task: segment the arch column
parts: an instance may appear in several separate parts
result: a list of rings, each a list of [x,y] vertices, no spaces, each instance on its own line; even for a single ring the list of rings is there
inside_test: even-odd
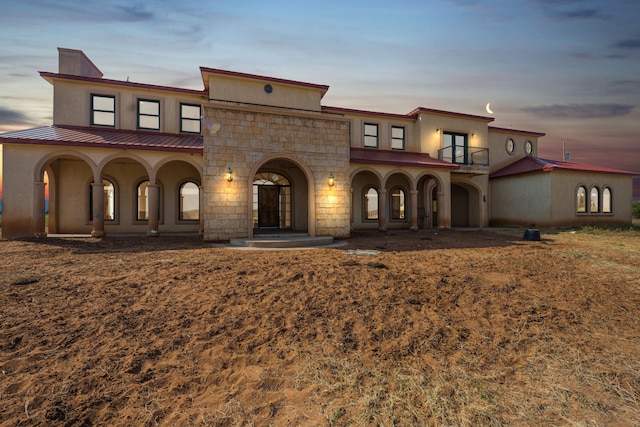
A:
[[[34,184],[35,209],[36,209],[35,221],[34,225],[35,237],[38,238],[46,237],[47,235],[45,228],[45,193],[46,183],[43,181],[35,181]]]
[[[105,236],[104,225],[104,183],[100,181],[91,183],[92,189],[92,226],[91,237],[101,237]]]
[[[387,220],[386,211],[387,201],[386,203],[387,195],[387,189],[382,187],[379,191],[378,202],[378,227],[379,231],[387,231]]]
[[[410,190],[410,230],[417,231],[418,229],[418,190]]]
[[[148,183],[148,198],[149,196],[148,204],[149,208],[148,219],[148,226],[147,235],[153,236],[157,236],[159,233],[158,229],[159,217],[159,185],[155,184]]]

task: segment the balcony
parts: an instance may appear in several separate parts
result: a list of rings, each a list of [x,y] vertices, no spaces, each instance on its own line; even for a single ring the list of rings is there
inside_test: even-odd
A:
[[[489,149],[487,148],[467,146],[448,146],[438,150],[438,159],[447,162],[467,166],[489,166]]]

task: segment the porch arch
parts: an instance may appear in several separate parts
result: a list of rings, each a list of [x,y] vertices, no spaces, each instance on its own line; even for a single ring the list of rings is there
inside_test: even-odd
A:
[[[248,235],[251,239],[254,235],[255,211],[254,202],[254,193],[253,188],[256,175],[262,171],[281,173],[291,181],[292,213],[293,220],[292,231],[305,231],[314,238],[316,230],[315,224],[316,220],[315,203],[315,180],[311,169],[302,161],[296,157],[286,153],[273,153],[262,158],[256,162],[250,170],[247,181],[247,211]],[[306,209],[306,215],[303,214]]]

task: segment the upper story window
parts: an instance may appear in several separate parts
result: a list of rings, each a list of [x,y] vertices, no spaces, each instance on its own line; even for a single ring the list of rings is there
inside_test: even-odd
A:
[[[184,104],[180,104],[180,131],[188,133],[201,133],[201,105]]]
[[[91,94],[91,125],[115,127],[115,96]]]
[[[364,123],[364,147],[371,147],[376,148],[379,146],[378,141],[378,125],[374,124]]]
[[[148,100],[138,99],[138,129],[160,130],[160,101],[154,100]]]
[[[392,126],[391,131],[391,148],[395,150],[405,150],[405,128],[403,127]]]

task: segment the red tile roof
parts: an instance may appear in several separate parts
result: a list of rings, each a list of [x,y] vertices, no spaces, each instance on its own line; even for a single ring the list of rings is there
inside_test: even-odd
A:
[[[103,128],[94,128],[54,125],[0,134],[0,144],[28,144],[62,146],[73,146],[107,148],[123,148],[143,150],[168,151],[194,153],[203,153],[203,137],[199,135],[171,134],[142,131],[134,131]]]
[[[635,176],[639,172],[634,172],[602,167],[579,164],[552,160],[548,160],[534,157],[525,157],[509,165],[490,174],[490,179],[522,174],[538,172],[565,171],[595,173],[601,173],[625,175]]]
[[[458,165],[431,158],[427,153],[421,153],[391,150],[381,150],[373,148],[357,148],[351,147],[350,152],[350,163],[357,163],[382,164],[404,166],[431,167],[441,168],[458,169]]]

